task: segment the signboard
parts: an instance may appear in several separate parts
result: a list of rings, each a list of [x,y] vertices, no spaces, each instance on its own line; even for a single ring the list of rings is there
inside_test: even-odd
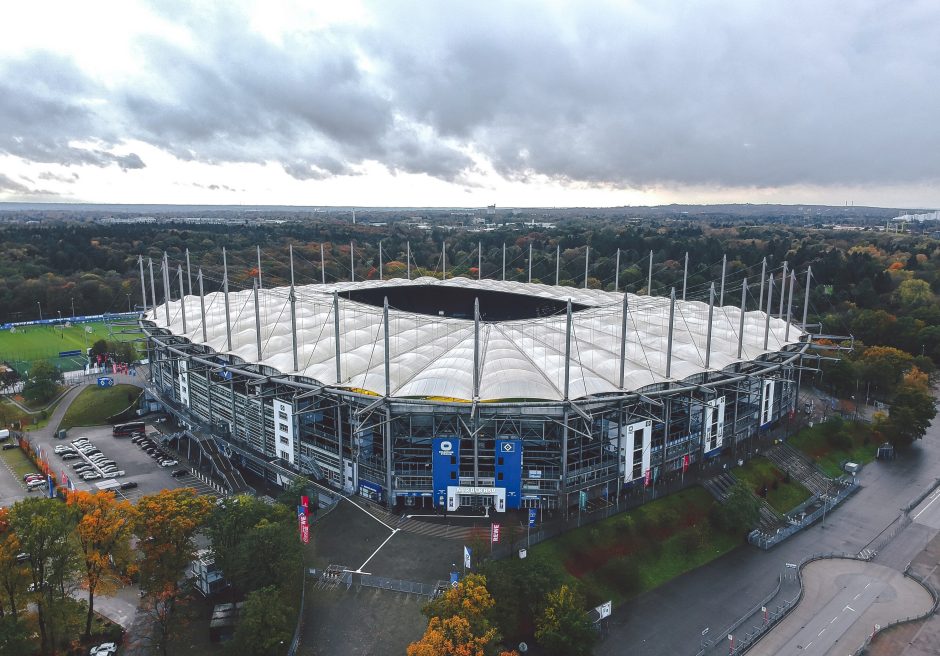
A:
[[[491,543],[499,543],[500,539],[500,523],[493,523],[491,527]]]
[[[301,505],[298,506],[298,517],[301,541],[305,544],[309,544],[309,524],[308,520],[309,508],[309,500],[307,496],[301,496]]]
[[[522,481],[522,461],[523,441],[516,439],[496,439],[495,444],[495,471],[497,484],[505,489],[506,501],[506,509],[519,509],[521,501]]]
[[[530,508],[528,512],[528,526],[531,528],[536,526],[537,510],[536,508]]]
[[[599,620],[602,620],[610,616],[612,612],[612,600],[606,602],[595,608],[599,615]]]
[[[459,485],[460,445],[460,439],[455,438],[437,438],[432,441],[432,451],[431,455],[434,502],[434,506],[446,508],[450,505],[454,507],[459,504],[456,498],[452,504],[448,504],[448,487]]]
[[[531,479],[541,479],[543,474],[543,470],[539,470],[529,469],[528,472],[528,477]]]
[[[61,358],[66,357],[70,357],[83,355],[81,350],[69,350],[65,351],[59,352],[58,356]]]
[[[103,388],[112,387],[114,384],[114,379],[111,377],[103,376],[97,378],[97,385]]]
[[[455,571],[450,572],[450,581],[451,587],[456,588],[459,583],[459,573]]]
[[[466,546],[463,547],[464,569],[471,569],[471,553],[472,553],[470,548]]]
[[[586,491],[581,490],[583,491],[579,491],[579,509],[584,510],[587,504],[587,495]]]

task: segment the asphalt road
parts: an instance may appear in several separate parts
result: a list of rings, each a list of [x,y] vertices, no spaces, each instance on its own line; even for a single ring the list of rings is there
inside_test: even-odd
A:
[[[598,655],[694,655],[700,646],[702,629],[709,628],[713,637],[754,608],[774,587],[787,562],[799,562],[804,556],[824,552],[859,552],[898,516],[899,510],[931,485],[940,472],[940,425],[936,421],[921,440],[889,462],[874,462],[863,468],[858,478],[863,487],[827,517],[825,527],[818,523],[769,551],[744,546],[709,564],[647,593],[616,609],[610,620],[608,637],[594,651]],[[928,521],[940,507],[938,500],[918,520]],[[917,541],[925,544],[932,529],[914,522],[926,530]],[[906,540],[899,539],[894,542],[902,546]],[[918,534],[916,530],[903,536]]]
[[[895,569],[863,561],[840,559],[824,559],[807,564],[803,569],[804,595],[801,603],[747,653],[753,656],[797,655],[822,656],[851,653],[864,642],[876,624],[885,626],[897,620],[922,614],[932,607],[933,601],[927,590]]]

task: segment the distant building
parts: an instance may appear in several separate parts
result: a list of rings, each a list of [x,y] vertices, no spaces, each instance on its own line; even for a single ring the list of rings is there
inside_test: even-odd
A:
[[[494,216],[496,213],[496,206],[497,205],[493,204],[487,206],[486,213],[489,216]]]

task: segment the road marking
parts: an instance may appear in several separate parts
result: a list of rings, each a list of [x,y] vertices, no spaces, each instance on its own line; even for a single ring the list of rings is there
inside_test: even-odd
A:
[[[392,532],[366,560],[356,571],[361,572],[363,567],[385,546],[385,544],[400,530],[396,528],[392,530]]]
[[[825,632],[826,628],[824,628],[820,630],[820,631],[817,635],[818,638],[820,636]]]
[[[914,515],[912,519],[916,520],[919,516],[925,512],[930,506],[940,498],[940,490],[932,495],[932,498],[929,503],[916,514]]]
[[[855,609],[851,608],[851,607],[847,605],[843,608],[843,612],[845,612],[845,610],[850,610],[848,611],[856,612]]]
[[[857,600],[861,595],[863,593],[859,593],[854,596],[856,597],[853,597],[853,600]]]
[[[868,589],[869,586],[870,588],[871,582],[870,582],[868,583],[867,583],[864,589]]]
[[[838,618],[838,616],[835,617],[831,619],[833,620],[830,621],[830,626],[833,622],[834,624]]]
[[[804,649],[809,649],[813,643],[815,641],[811,641],[806,645],[805,645]]]

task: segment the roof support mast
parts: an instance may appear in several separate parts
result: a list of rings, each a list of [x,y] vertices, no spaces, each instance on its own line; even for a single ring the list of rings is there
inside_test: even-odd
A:
[[[706,339],[705,367],[707,370],[710,366],[710,359],[713,328],[713,319],[715,295],[715,289],[714,282],[710,283],[709,296],[708,321]]]
[[[180,298],[182,322],[182,327],[183,333],[188,333],[186,313],[185,298],[182,266],[178,264],[178,280],[180,291]]]
[[[532,260],[533,246],[531,240],[529,244],[528,267],[528,283],[532,283]]]
[[[778,318],[783,318],[784,314],[784,305],[787,287],[788,267],[788,262],[784,260],[781,277],[781,291],[778,312]]]
[[[383,260],[383,256],[382,241],[379,241],[379,251],[378,255],[379,265],[378,270],[379,268],[379,279],[384,281]]]
[[[719,297],[719,306],[723,307],[724,305],[725,285],[726,273],[727,258],[726,254],[723,254],[722,262],[721,277]]]
[[[351,277],[350,279],[353,283],[355,280],[355,275],[354,252],[354,243],[350,240],[350,255]]]
[[[170,312],[169,308],[170,296],[168,270],[168,260],[166,252],[164,252],[163,260],[161,266],[161,271],[163,280],[165,316],[168,329],[170,325]]]
[[[684,264],[683,280],[682,293],[682,300],[686,301],[687,284],[689,257],[688,251],[685,253]]]
[[[258,280],[253,280],[253,290],[255,317],[256,337],[256,344],[257,358],[259,362],[263,360],[262,351],[262,332],[260,318],[260,301],[259,297],[260,287]]]
[[[478,241],[478,280],[482,280],[482,243]]]
[[[619,246],[616,251],[615,269],[615,273],[614,277],[615,287],[614,292],[619,294],[619,282],[620,262],[620,258],[621,252]]]
[[[811,268],[809,265],[807,268],[804,303],[802,321],[802,329],[805,333],[807,329],[808,311],[810,294],[811,272]]]
[[[391,410],[388,402],[391,395],[390,364],[389,308],[387,295],[383,302],[384,339],[385,391],[386,402],[385,411],[385,422],[384,429],[385,442],[384,446],[386,466],[386,488],[388,492],[386,498],[387,504],[390,508],[395,498],[392,488],[393,479],[392,474],[393,470],[392,459],[392,439]]]
[[[744,278],[742,288],[738,337],[738,343],[737,358],[741,359],[743,351],[743,342],[745,322],[746,303],[746,299],[748,287],[747,282],[747,278]]]
[[[155,288],[153,265],[152,258],[148,258],[149,276],[150,280],[151,294],[152,308],[154,312],[154,319],[156,319],[157,308],[156,310],[157,303],[156,286]]]
[[[263,289],[262,269],[260,245],[256,245],[257,269],[258,272],[257,277],[258,288]],[[188,265],[188,249],[187,251],[187,267]],[[190,287],[191,285],[191,279],[190,281]]]
[[[769,331],[770,317],[772,305],[773,287],[773,275],[772,273],[768,275],[767,284],[767,300],[765,316],[765,325],[763,345],[764,350],[767,350],[769,341]]]
[[[569,400],[570,370],[571,341],[572,321],[572,303],[570,297],[567,302],[565,349],[564,387],[563,391],[565,403]]]
[[[338,293],[334,289],[333,294],[334,335],[335,337],[335,365],[336,383],[339,384],[342,380],[341,357],[340,323],[339,314]]]
[[[442,241],[442,257],[441,261],[442,265],[442,279],[446,281],[446,241]]]
[[[796,272],[791,270],[789,288],[789,296],[786,311],[785,341],[789,341],[790,324],[792,317],[793,292],[796,282]]]
[[[667,340],[667,349],[665,375],[666,379],[671,378],[672,353],[673,347],[673,339],[676,297],[675,288],[672,286],[670,293],[670,307]]]
[[[201,266],[198,270],[197,278],[200,302],[200,309],[202,328],[202,335],[203,343],[208,342],[207,333],[205,302],[203,276]]]
[[[407,279],[411,281],[411,260],[410,241],[406,241],[406,257],[407,275]]]
[[[191,270],[190,257],[189,249],[187,247],[185,251],[186,268],[188,284],[189,295],[193,295],[193,290]],[[259,273],[260,271],[260,260],[259,262]]]
[[[506,277],[506,245],[504,241],[502,248],[502,280],[505,281]]]
[[[651,250],[649,256],[648,279],[647,292],[647,296],[652,296],[652,282],[653,260],[653,250]]]
[[[555,285],[558,286],[560,281],[560,244],[556,244],[556,266]]]
[[[586,246],[585,259],[584,289],[587,289],[588,287],[589,260],[590,250],[590,245]]]
[[[325,263],[324,246],[323,242],[321,240],[320,247],[321,273],[321,284],[325,285],[326,281]]]
[[[227,256],[225,247],[223,247],[223,286],[224,304],[227,344],[227,351],[232,352],[231,324],[229,298],[229,286],[227,268]]]
[[[138,258],[139,267],[143,309],[145,313],[148,311],[147,297],[146,284],[145,280],[143,260],[142,255],[139,255]]]
[[[760,291],[757,310],[759,311],[763,309],[764,305],[763,301],[764,297],[765,280],[767,275],[767,258],[763,257],[762,266],[760,282]]]
[[[291,282],[289,294],[290,309],[292,354],[293,369],[294,373],[299,371],[297,330],[296,307],[296,300],[294,271],[293,250],[291,243],[289,247],[290,271]]]
[[[626,344],[626,338],[628,322],[628,294],[625,290],[623,294],[622,316],[621,329],[620,358],[619,379],[619,387],[623,390],[625,379],[625,366]]]

